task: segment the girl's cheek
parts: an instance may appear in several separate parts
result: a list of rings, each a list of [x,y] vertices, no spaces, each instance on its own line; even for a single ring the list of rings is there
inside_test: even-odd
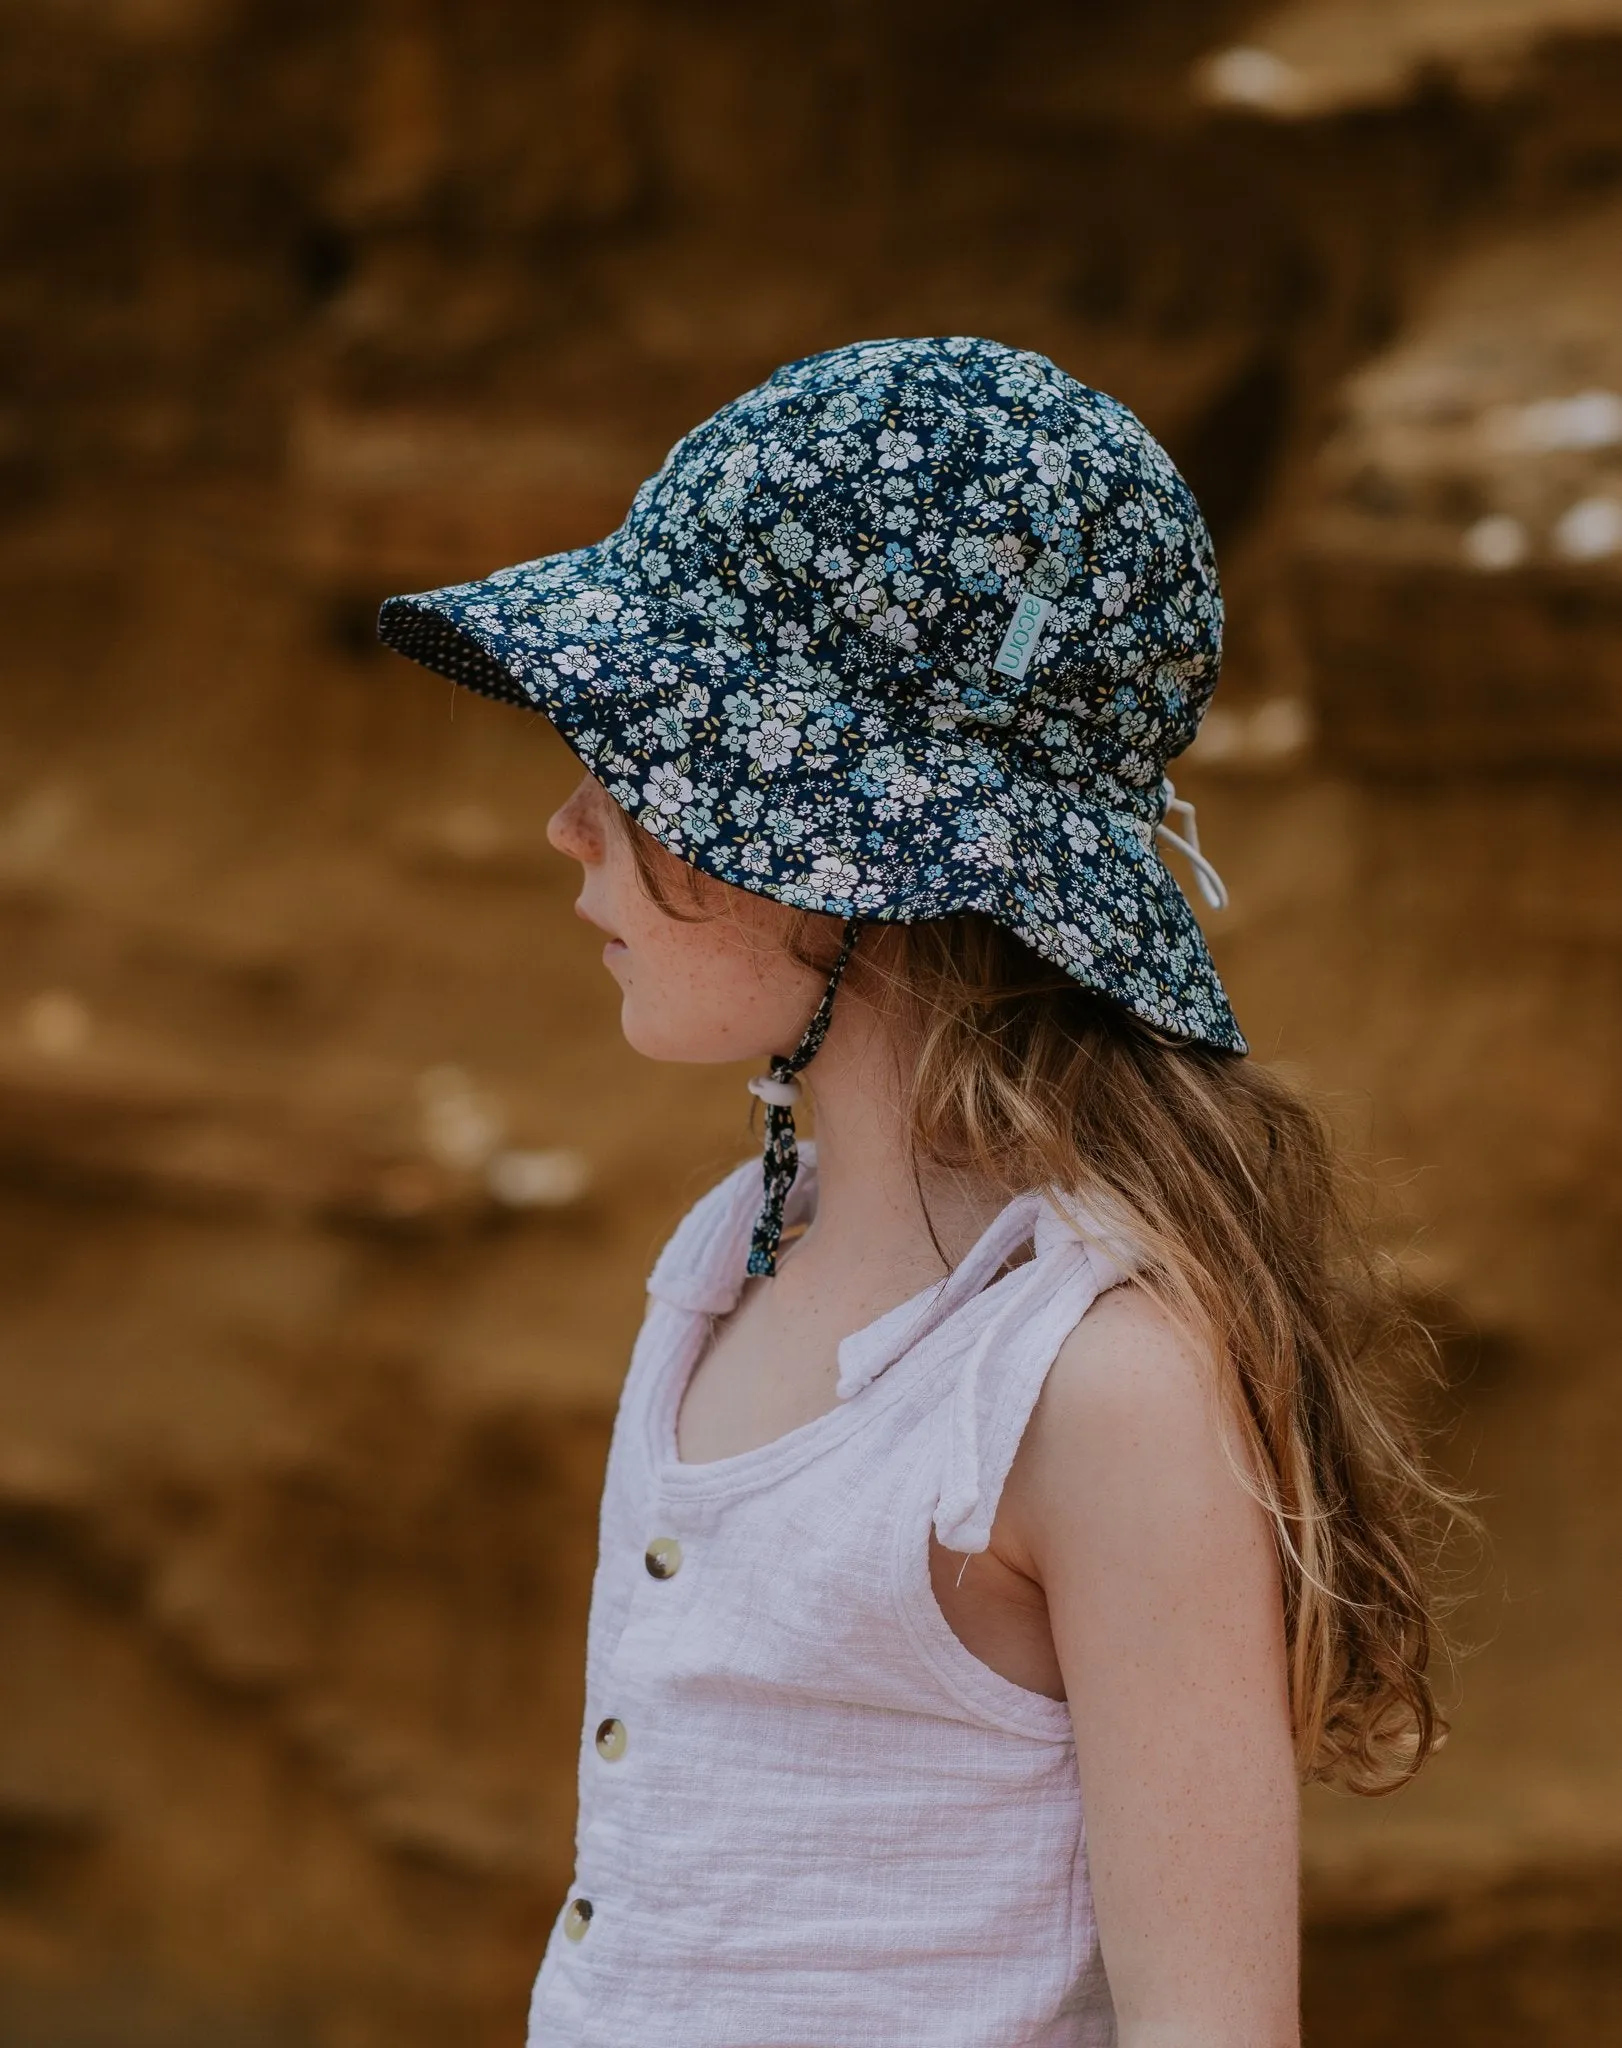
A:
[[[633,1049],[655,1059],[702,1062],[731,1058],[729,1014],[735,1014],[726,966],[703,941],[707,935],[701,926],[682,925],[660,916],[655,906],[642,902],[641,914],[621,926],[628,949],[608,962],[622,990],[621,1028]]]
[[[803,1024],[804,996],[794,971],[761,974],[759,962],[723,925],[665,920],[659,928],[627,933],[628,950],[609,963],[622,990],[621,1025],[629,1045],[649,1058],[691,1063],[712,1063],[765,1057],[792,1044]]]
[[[617,836],[606,844],[603,858],[587,872],[586,888],[593,912],[608,929],[628,942],[640,945],[657,941],[667,920],[645,891],[632,854]]]

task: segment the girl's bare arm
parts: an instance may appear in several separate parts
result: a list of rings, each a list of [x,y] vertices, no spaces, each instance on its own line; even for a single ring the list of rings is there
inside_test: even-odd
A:
[[[1125,1286],[1104,1297],[1062,1347],[1005,1491],[994,1547],[1043,1585],[1076,1736],[1095,1908],[1123,2048],[1298,2048],[1298,1796],[1289,1722],[1279,1579],[1269,1521],[1239,1480],[1222,1438],[1212,1368],[1142,1291]]]

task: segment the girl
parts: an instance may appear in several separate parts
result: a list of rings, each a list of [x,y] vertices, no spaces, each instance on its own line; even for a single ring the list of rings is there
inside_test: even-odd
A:
[[[1372,1363],[1401,1332],[1342,1218],[1322,1127],[1282,1084],[1254,1066],[1156,836],[1182,850],[1213,901],[1222,893],[1163,769],[1192,738],[1217,676],[1221,607],[1208,535],[1183,480],[1134,416],[1040,357],[974,339],[864,343],[790,365],[686,436],[605,543],[383,607],[384,641],[478,691],[543,711],[588,771],[549,829],[584,872],[578,913],[603,931],[630,1045],[662,1061],[765,1061],[766,1152],[700,1201],[657,1262],[610,1455],[590,1637],[576,1878],[535,1986],[530,2048],[1071,2048],[1283,2048],[1296,2041],[1297,1775],[1377,1790],[1412,1773],[1437,1739],[1415,1539],[1431,1490],[1379,1395]],[[797,1148],[794,1114],[809,1105],[818,1143]]]

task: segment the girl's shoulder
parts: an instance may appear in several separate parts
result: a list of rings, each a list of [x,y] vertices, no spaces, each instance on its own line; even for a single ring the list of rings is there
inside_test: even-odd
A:
[[[711,1313],[723,1313],[733,1305],[750,1228],[759,1199],[761,1173],[758,1158],[742,1162],[694,1203],[677,1225],[655,1261],[647,1286],[650,1293],[675,1305]]]
[[[1107,1524],[1120,1532],[1141,1515],[1179,1522],[1207,1513],[1215,1498],[1245,1491],[1223,1413],[1220,1376],[1210,1353],[1143,1287],[1127,1283],[1109,1288],[1062,1342],[1044,1382],[1005,1488],[996,1543],[1038,1562],[1049,1545],[1084,1535],[1093,1549]]]
[[[1214,1427],[1217,1420],[1221,1382],[1212,1353],[1146,1288],[1129,1278],[1101,1291],[1089,1311],[1066,1336],[1052,1363],[1038,1412],[1045,1407],[1060,1427],[1067,1421],[1127,1429],[1184,1414]]]

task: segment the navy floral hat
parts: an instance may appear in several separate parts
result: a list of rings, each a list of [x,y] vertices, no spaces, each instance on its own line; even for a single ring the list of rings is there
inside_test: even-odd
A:
[[[1222,607],[1210,538],[1191,493],[1165,453],[1130,410],[1036,355],[972,337],[870,341],[795,361],[685,435],[604,542],[383,605],[378,630],[385,644],[483,694],[543,712],[618,804],[667,848],[717,878],[793,906],[851,919],[911,922],[973,909],[986,913],[1073,976],[1163,1031],[1238,1053],[1246,1049],[1193,914],[1157,850],[1157,834],[1184,848],[1213,902],[1220,889],[1196,845],[1168,830],[1166,763],[1191,741],[1219,673]]]

